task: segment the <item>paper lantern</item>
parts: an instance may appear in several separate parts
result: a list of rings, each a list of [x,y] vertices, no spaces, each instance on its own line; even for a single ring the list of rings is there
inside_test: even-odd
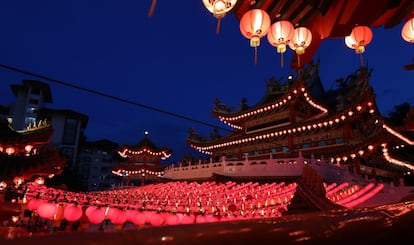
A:
[[[273,46],[277,48],[277,52],[282,54],[281,55],[281,65],[283,68],[283,55],[286,51],[286,47],[292,38],[293,37],[294,27],[292,23],[286,20],[282,20],[276,22],[271,25],[267,34],[267,36],[269,43]]]
[[[127,216],[126,211],[113,208],[111,214],[111,216],[109,218],[111,222],[112,223],[116,225],[121,225],[125,223],[127,219]]]
[[[134,210],[128,210],[126,211],[127,221],[128,221],[136,225],[144,225],[145,223],[145,218],[144,213]]]
[[[289,47],[296,52],[297,55],[301,55],[305,53],[305,49],[311,44],[312,38],[312,34],[310,30],[308,28],[304,27],[298,27],[294,29],[294,30],[291,42],[289,42]]]
[[[351,35],[345,37],[345,42],[346,46],[350,48],[355,50],[355,53],[360,55],[360,60],[362,66],[364,64],[362,55],[365,51],[365,47],[372,41],[373,36],[372,32],[370,28],[366,26],[358,26],[354,28],[353,27],[351,34]]]
[[[243,36],[250,40],[250,46],[255,48],[255,65],[257,62],[257,47],[260,46],[260,39],[267,34],[271,23],[270,18],[266,11],[259,9],[253,9],[246,12],[242,17],[240,21],[240,30]]]
[[[89,212],[89,215],[87,216],[90,223],[91,222],[93,224],[100,224],[105,218],[105,210],[100,208],[97,208]]]
[[[175,214],[171,213],[167,213],[164,217],[165,221],[165,224],[170,225],[175,225],[180,224],[180,220],[178,216]]]
[[[237,2],[237,0],[202,0],[203,3],[207,10],[213,14],[213,16],[217,18],[218,22],[217,21],[216,33],[218,34],[220,31],[220,20],[234,7]]]
[[[298,27],[294,29],[294,30],[292,38],[288,45],[291,49],[295,51],[297,55],[298,67],[301,67],[300,60],[300,55],[304,54],[305,53],[305,49],[311,44],[312,38],[312,34],[310,30],[308,28],[304,27]]]
[[[52,220],[53,219],[55,214],[56,214],[57,207],[56,203],[54,203],[44,202],[40,204],[37,210],[39,215],[41,218],[48,219]]]
[[[65,207],[63,216],[67,221],[72,222],[79,220],[82,216],[83,212],[82,213],[82,208],[78,206],[73,204],[70,204]]]
[[[410,19],[403,25],[401,32],[402,38],[406,41],[410,43],[414,43],[414,17]]]
[[[159,226],[163,224],[164,222],[164,218],[162,214],[158,213],[154,213],[151,217],[150,224],[153,226]]]
[[[40,205],[41,204],[46,201],[39,199],[31,199],[30,201],[29,199],[28,205],[28,209],[32,211],[37,210]]]
[[[373,34],[370,28],[366,26],[358,26],[354,28],[353,28],[351,33],[350,35],[345,37],[345,43],[349,48],[354,49],[357,54],[361,54],[365,52],[365,47],[372,41],[373,35]]]

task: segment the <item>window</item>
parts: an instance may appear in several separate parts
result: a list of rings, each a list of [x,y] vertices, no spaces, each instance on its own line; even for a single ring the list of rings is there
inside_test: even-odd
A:
[[[77,132],[78,126],[78,120],[71,118],[66,118],[64,128],[62,143],[64,144],[73,145],[76,143]]]

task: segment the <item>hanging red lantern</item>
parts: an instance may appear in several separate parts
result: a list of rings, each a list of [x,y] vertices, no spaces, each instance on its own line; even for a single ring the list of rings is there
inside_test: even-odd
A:
[[[365,52],[365,46],[366,46],[372,41],[373,35],[373,34],[370,28],[366,26],[358,26],[354,28],[353,28],[350,36],[345,37],[345,42],[348,47],[352,49],[355,49],[356,54],[361,54]]]
[[[72,222],[79,220],[82,216],[83,212],[82,213],[82,208],[78,206],[73,204],[68,204],[64,210],[64,217],[67,221]]]
[[[304,54],[305,53],[305,49],[311,44],[312,38],[312,34],[310,30],[308,28],[304,27],[298,27],[294,29],[294,30],[292,38],[288,45],[289,45],[290,48],[296,52],[298,59],[298,67],[300,67],[300,58],[299,60],[300,55]]]
[[[352,49],[355,49],[355,53],[360,55],[361,66],[362,65],[364,64],[362,55],[365,51],[365,47],[372,41],[373,35],[373,34],[370,28],[366,26],[357,26],[352,29],[351,35],[345,37],[345,42],[346,46]]]
[[[218,34],[220,31],[220,20],[234,7],[237,2],[237,0],[202,0],[203,3],[207,10],[213,14],[213,16],[217,18],[218,22],[217,21],[216,33]]]
[[[158,213],[154,213],[151,217],[150,224],[153,226],[159,226],[163,224],[164,222],[164,218],[162,214]]]
[[[271,23],[270,18],[266,11],[259,9],[253,9],[246,12],[242,17],[240,21],[240,30],[243,36],[250,40],[250,46],[255,48],[255,54],[254,59],[256,65],[257,62],[257,47],[260,46],[260,39],[267,34]]]
[[[401,32],[402,38],[406,41],[410,43],[414,43],[414,17],[410,19],[403,25]]]
[[[31,199],[30,201],[29,199],[28,205],[28,209],[32,211],[37,210],[40,205],[41,204],[46,201],[39,199]]]
[[[283,55],[286,51],[286,47],[292,38],[293,36],[294,31],[294,27],[292,23],[286,20],[282,20],[276,22],[271,25],[267,34],[267,36],[269,43],[273,46],[277,48],[277,52],[282,54],[281,55],[281,65],[283,68]]]
[[[57,210],[57,206],[56,203],[55,203],[44,202],[40,204],[37,210],[40,217],[46,219],[50,219],[50,220],[54,219],[54,215],[55,215]]]
[[[88,217],[87,215],[89,222],[91,222],[93,224],[100,224],[105,218],[105,210],[100,208],[96,208],[90,211]]]

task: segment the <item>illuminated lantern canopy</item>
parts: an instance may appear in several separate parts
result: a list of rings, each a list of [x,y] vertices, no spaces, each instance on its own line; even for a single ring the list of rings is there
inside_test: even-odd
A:
[[[288,45],[291,49],[295,51],[298,57],[298,67],[300,67],[300,58],[299,60],[300,55],[304,54],[305,53],[305,49],[311,44],[312,38],[312,34],[310,30],[308,28],[304,27],[298,27],[294,29],[292,38]]]
[[[237,0],[202,0],[203,3],[207,10],[213,14],[213,16],[217,18],[218,20],[216,30],[217,35],[220,31],[220,20],[234,7],[237,2]]]
[[[402,38],[406,41],[410,43],[414,43],[414,17],[412,18],[406,22],[402,28],[401,32]]]
[[[277,48],[277,52],[282,54],[281,55],[281,65],[283,68],[283,55],[286,51],[286,47],[292,38],[293,36],[294,31],[294,27],[292,23],[286,20],[282,20],[274,23],[270,26],[267,36],[269,43],[273,46]]]
[[[254,59],[256,65],[257,62],[257,47],[260,46],[260,39],[267,34],[271,23],[270,18],[266,11],[259,9],[253,9],[246,12],[242,17],[240,21],[240,30],[244,37],[248,38],[250,41],[250,46],[255,48],[255,54]]]

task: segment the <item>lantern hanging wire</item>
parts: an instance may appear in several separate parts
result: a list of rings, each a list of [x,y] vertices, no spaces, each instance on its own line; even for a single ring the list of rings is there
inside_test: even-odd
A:
[[[149,18],[150,17],[153,15],[157,1],[158,0],[152,0],[148,14]]]

